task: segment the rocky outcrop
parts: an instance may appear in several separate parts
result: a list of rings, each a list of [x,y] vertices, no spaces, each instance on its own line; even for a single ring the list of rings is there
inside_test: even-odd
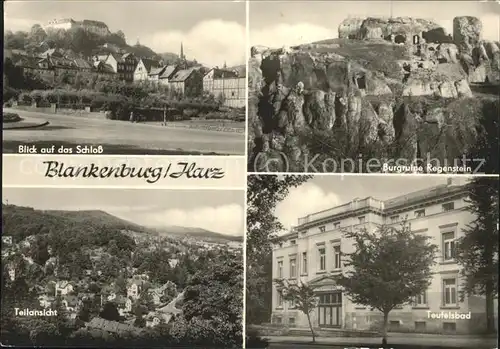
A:
[[[301,156],[333,149],[335,154],[378,149],[386,149],[410,161],[424,153],[434,155],[439,158],[454,156],[464,151],[464,145],[456,145],[456,137],[462,140],[462,133],[467,135],[469,141],[474,123],[467,121],[468,126],[462,128],[465,118],[455,120],[447,105],[473,98],[469,82],[475,76],[482,81],[490,79],[493,65],[499,66],[500,48],[495,42],[479,42],[469,52],[461,49],[464,45],[450,42],[442,29],[436,23],[418,19],[399,18],[393,19],[346,19],[339,28],[339,36],[343,40],[326,40],[320,43],[277,49],[259,46],[253,47],[249,70],[249,104],[249,113],[257,117],[250,119],[250,132],[254,137],[254,152],[270,158],[279,158],[280,165],[291,159],[298,160]],[[422,41],[419,45],[398,45],[397,34],[407,41],[414,33],[422,37],[422,33],[433,33],[433,42]],[[393,42],[378,41],[367,42],[361,39],[387,38],[388,34]],[[371,61],[378,52],[386,64]],[[450,125],[461,132],[458,136],[449,133]],[[386,55],[387,49],[398,53]],[[427,105],[421,108],[416,106],[420,102]],[[466,109],[469,105],[465,103],[459,107]],[[468,30],[462,28],[463,38]],[[461,43],[475,41],[462,39]],[[355,36],[356,40],[344,40]],[[398,70],[398,75],[389,73]]]
[[[359,30],[359,39],[368,39],[385,38],[391,35],[397,36],[399,35],[404,37],[406,42],[412,42],[413,38],[413,35],[419,35],[423,32],[426,32],[437,28],[441,28],[441,26],[434,22],[428,20],[408,17],[384,18],[375,18],[371,17],[364,20]]]
[[[344,38],[347,39],[357,39],[358,37],[359,31],[365,19],[363,18],[350,18],[346,19],[342,22],[341,23],[338,28],[338,37],[342,39]]]
[[[482,23],[478,18],[470,16],[461,16],[453,18],[453,34],[454,40],[456,44],[459,48],[461,52],[471,54],[474,47],[478,45],[481,39]]]

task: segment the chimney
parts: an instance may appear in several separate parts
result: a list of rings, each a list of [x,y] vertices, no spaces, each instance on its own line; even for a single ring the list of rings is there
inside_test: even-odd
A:
[[[447,180],[447,186],[449,186],[453,184],[453,180],[452,177],[448,177]]]

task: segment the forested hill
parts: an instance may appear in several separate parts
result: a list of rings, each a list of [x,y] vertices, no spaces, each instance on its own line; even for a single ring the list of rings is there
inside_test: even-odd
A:
[[[98,53],[132,53],[138,57],[152,58],[152,59],[172,61],[178,58],[178,55],[174,53],[157,53],[148,47],[137,43],[133,45],[129,45],[126,40],[124,33],[120,30],[114,33],[110,33],[105,35],[98,35],[78,27],[67,30],[44,30],[41,25],[35,24],[30,31],[21,31],[13,32],[8,30],[4,31],[4,49],[21,50],[29,54],[38,54],[52,48],[56,48],[71,52],[75,55],[82,57],[88,57],[93,54]]]
[[[52,210],[46,211],[20,206],[2,204],[2,234],[13,236],[14,240],[19,241],[31,235],[37,235],[53,233],[74,236],[79,235],[84,239],[99,235],[99,240],[103,240],[109,234],[113,235],[119,234],[122,230],[146,234],[167,236],[177,238],[188,237],[202,240],[223,242],[232,241],[241,241],[241,237],[228,236],[199,228],[177,227],[151,228],[142,226],[120,218],[100,210],[72,211]]]

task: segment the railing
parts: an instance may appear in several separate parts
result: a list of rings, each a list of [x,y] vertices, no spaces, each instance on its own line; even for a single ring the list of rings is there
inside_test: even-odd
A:
[[[377,200],[370,197],[365,199],[359,200],[354,200],[349,203],[329,209],[314,213],[298,219],[298,226],[305,224],[340,214],[349,212],[364,208],[371,207],[375,209],[382,210],[384,209],[384,205],[383,201]]]

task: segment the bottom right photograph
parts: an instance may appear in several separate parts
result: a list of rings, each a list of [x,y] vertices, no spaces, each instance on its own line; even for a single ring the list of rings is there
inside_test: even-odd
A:
[[[332,348],[363,347],[436,348],[495,348],[497,341],[498,317],[498,243],[499,182],[497,177],[473,176],[459,176],[323,175],[249,175],[247,197],[246,264],[246,348],[321,348],[326,345]]]

